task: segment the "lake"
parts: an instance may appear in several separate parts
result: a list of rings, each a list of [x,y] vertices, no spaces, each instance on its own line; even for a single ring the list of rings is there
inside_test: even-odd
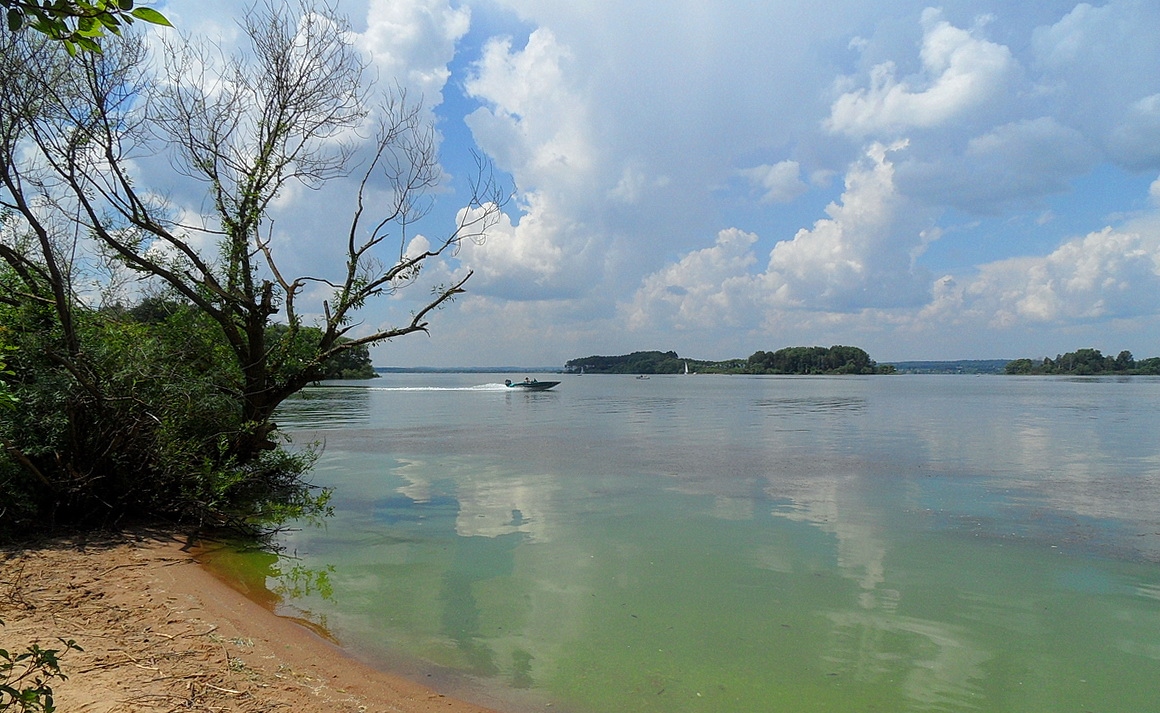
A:
[[[511,711],[616,712],[901,711],[1155,711],[1160,671],[1160,379],[936,376],[820,377],[537,375],[564,381],[549,393],[513,393],[500,382],[523,374],[394,374],[369,382],[337,382],[306,390],[285,405],[277,420],[298,444],[324,445],[312,479],[334,489],[334,517],[281,535],[282,555],[220,556],[218,565],[265,589],[281,613],[309,619],[358,656],[470,700]]]

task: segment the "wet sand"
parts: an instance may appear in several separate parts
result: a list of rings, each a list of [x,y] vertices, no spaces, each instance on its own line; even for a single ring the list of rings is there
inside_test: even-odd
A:
[[[63,650],[58,638],[74,639],[84,652],[65,651],[59,660],[67,681],[53,683],[57,709],[70,712],[239,711],[442,713],[484,713],[491,710],[446,696],[412,681],[374,669],[354,659],[305,626],[276,615],[214,577],[177,538],[154,532],[109,537],[52,541],[35,546],[0,548],[0,648],[22,651],[29,643]]]

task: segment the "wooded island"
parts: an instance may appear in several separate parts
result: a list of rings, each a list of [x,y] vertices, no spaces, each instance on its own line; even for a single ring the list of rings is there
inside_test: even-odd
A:
[[[836,345],[829,347],[789,347],[772,352],[758,351],[746,359],[732,359],[721,361],[707,361],[681,358],[676,352],[642,351],[620,356],[592,356],[568,361],[565,365],[565,372],[661,374],[700,373],[735,374],[799,374],[803,375],[838,374],[879,374],[894,373],[893,366],[876,364],[865,351],[857,347]]]
[[[857,347],[836,345],[829,347],[787,347],[774,352],[758,351],[749,357],[716,361],[700,360],[681,357],[674,351],[640,351],[618,356],[592,356],[566,361],[564,372],[571,373],[639,374],[676,374],[687,373],[809,375],[923,373],[953,373],[1027,375],[1160,375],[1160,356],[1137,361],[1129,351],[1121,351],[1116,357],[1104,356],[1099,349],[1086,348],[1043,359],[985,360],[949,362],[905,362],[878,364],[863,350]]]
[[[1006,374],[1024,375],[1160,375],[1160,356],[1136,361],[1130,351],[1121,351],[1116,357],[1104,356],[1099,349],[1084,348],[1051,358],[1046,357],[1041,360],[1017,359],[1008,363],[1005,369]]]

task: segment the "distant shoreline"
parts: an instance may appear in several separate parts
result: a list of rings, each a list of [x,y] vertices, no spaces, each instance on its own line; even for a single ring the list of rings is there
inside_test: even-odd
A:
[[[528,367],[506,366],[484,367],[473,366],[469,367],[375,367],[375,371],[380,374],[397,373],[564,373],[564,369],[559,366],[548,366]]]
[[[885,365],[893,366],[898,374],[1005,374],[1006,365],[1013,360],[1007,359],[989,359],[985,360],[958,360],[936,361],[906,361],[884,362]]]
[[[1002,374],[1005,366],[1011,359],[989,359],[983,360],[910,361],[881,362],[881,365],[895,366],[898,374]],[[557,366],[470,366],[448,367],[391,367],[375,367],[375,371],[380,374],[403,373],[567,373],[564,368]]]

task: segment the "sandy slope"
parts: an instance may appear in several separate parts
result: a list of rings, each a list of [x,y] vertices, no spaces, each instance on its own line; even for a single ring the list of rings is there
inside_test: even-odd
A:
[[[62,648],[57,638],[74,639],[85,651],[64,653],[61,665],[69,680],[55,684],[57,708],[62,712],[249,711],[459,713],[488,710],[441,695],[417,684],[362,665],[304,627],[270,613],[212,576],[174,538],[151,533],[91,540],[56,541],[32,548],[0,548],[0,648],[21,650],[33,641],[45,648]]]

